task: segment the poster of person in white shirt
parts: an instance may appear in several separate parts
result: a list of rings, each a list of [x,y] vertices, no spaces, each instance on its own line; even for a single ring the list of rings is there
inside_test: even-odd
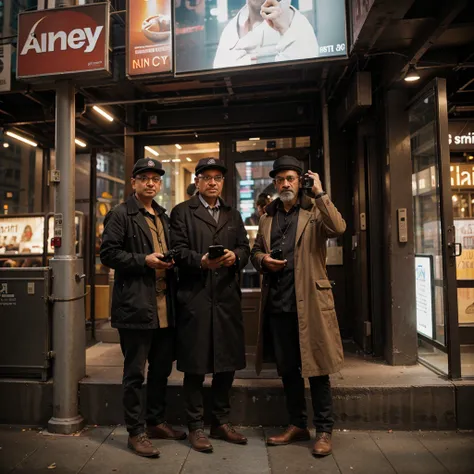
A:
[[[177,73],[246,67],[253,65],[303,60],[320,59],[329,57],[346,56],[346,24],[344,0],[195,0],[191,7],[194,12],[201,11],[200,25],[191,29],[187,27],[184,15],[187,3],[180,1],[181,11],[176,10],[176,59]]]

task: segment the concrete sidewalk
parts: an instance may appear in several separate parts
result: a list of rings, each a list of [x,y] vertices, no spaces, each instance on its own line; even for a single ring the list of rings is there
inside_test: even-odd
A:
[[[249,444],[245,446],[231,445],[222,441],[212,440],[215,451],[211,454],[198,453],[190,449],[188,442],[155,441],[161,452],[160,459],[147,459],[136,456],[126,448],[127,433],[123,427],[88,427],[80,435],[72,436],[45,435],[35,428],[14,427],[3,425],[0,429],[0,473],[18,473],[93,474],[97,473],[148,474],[155,472],[166,474],[190,473],[195,474],[294,474],[315,472],[321,474],[447,474],[474,474],[474,433],[438,432],[335,431],[334,436],[334,455],[316,460],[311,454],[311,442],[279,447],[266,447],[264,439],[279,430],[272,428],[242,428],[243,432],[249,437]]]

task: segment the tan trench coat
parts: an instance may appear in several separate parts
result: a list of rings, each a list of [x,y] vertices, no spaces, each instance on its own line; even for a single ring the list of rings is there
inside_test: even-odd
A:
[[[327,195],[314,200],[302,194],[295,243],[295,289],[297,305],[302,372],[303,377],[321,376],[338,372],[342,367],[344,359],[342,345],[331,286],[326,272],[326,239],[340,235],[346,230],[346,223]],[[256,369],[258,375],[261,371],[266,337],[264,329],[264,311],[269,288],[269,276],[262,267],[262,261],[265,255],[270,252],[272,222],[279,199],[267,206],[265,215],[261,217],[257,237],[251,253],[251,260],[256,269],[263,273],[263,279],[257,348]]]

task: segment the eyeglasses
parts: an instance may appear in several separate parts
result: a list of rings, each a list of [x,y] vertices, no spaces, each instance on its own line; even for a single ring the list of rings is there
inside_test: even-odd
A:
[[[206,175],[202,175],[198,177],[206,182],[213,180],[217,183],[219,183],[223,182],[224,178],[225,177],[221,175],[213,176]]]
[[[278,185],[282,184],[286,181],[288,181],[290,184],[298,180],[299,178],[299,176],[289,175],[290,176],[282,177],[279,176],[274,179],[274,180]]]
[[[144,184],[148,183],[150,180],[155,184],[159,184],[157,183],[161,182],[161,177],[155,176],[151,177],[145,176],[138,176],[134,178]]]

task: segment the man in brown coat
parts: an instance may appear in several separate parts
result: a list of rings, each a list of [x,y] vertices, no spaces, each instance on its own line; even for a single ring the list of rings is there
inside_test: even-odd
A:
[[[317,435],[313,455],[324,456],[332,453],[331,435],[333,426],[332,400],[329,375],[340,370],[343,363],[343,352],[332,292],[326,269],[326,238],[342,235],[346,227],[345,222],[323,189],[318,175],[309,171],[308,176],[315,180],[309,198],[301,189],[302,166],[295,157],[283,156],[275,161],[270,173],[280,197],[267,206],[266,213],[260,219],[258,235],[251,253],[251,260],[256,269],[263,273],[262,299],[261,304],[256,369],[260,374],[263,357],[270,358],[276,361],[278,373],[282,378],[291,425],[283,434],[269,438],[266,444],[279,445],[310,439],[307,423],[304,377],[309,378],[314,415],[314,423]],[[273,259],[270,254],[280,249],[283,253]]]

